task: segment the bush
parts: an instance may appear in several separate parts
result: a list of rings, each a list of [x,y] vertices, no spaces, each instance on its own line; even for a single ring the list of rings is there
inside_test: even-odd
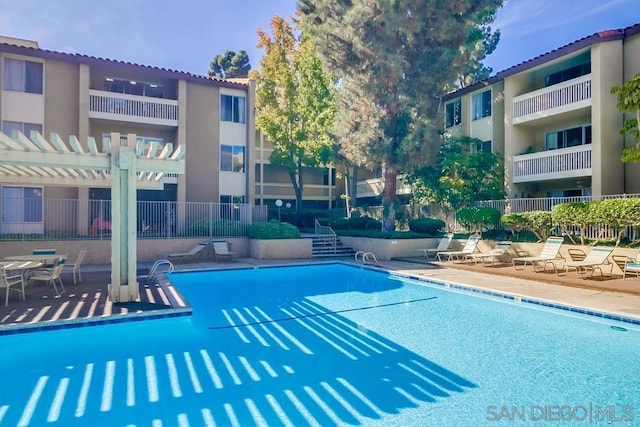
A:
[[[423,218],[419,219],[409,220],[409,229],[414,232],[419,233],[434,235],[442,231],[445,226],[445,222],[443,220],[434,218]]]
[[[535,234],[536,238],[540,241],[544,241],[551,235],[552,227],[552,217],[551,212],[545,211],[530,211],[517,214],[505,214],[500,218],[503,224],[504,224],[510,228],[514,234],[522,230],[526,230]]]
[[[279,222],[276,220],[272,220],[268,222],[253,223],[249,228],[248,236],[252,239],[295,239],[300,238],[300,232],[298,228],[291,224],[283,222]]]
[[[335,219],[329,222],[329,226],[330,226],[335,230],[381,230],[381,223],[379,220],[372,218],[368,216],[353,216],[350,218],[341,218]]]
[[[348,229],[344,230],[336,230],[336,234],[340,236],[359,237],[367,238],[386,239],[393,239],[397,240],[404,239],[410,239],[425,238],[424,234],[414,232],[410,231],[395,231],[390,233],[386,233],[379,230],[367,230]]]
[[[306,210],[299,212],[281,212],[281,218],[282,222],[287,222],[294,225],[299,228],[311,229],[315,227],[315,220],[318,219],[321,224],[326,225],[326,222],[322,223],[320,220],[322,217],[325,221],[333,219],[326,216],[331,213],[326,210]]]
[[[500,221],[500,212],[498,209],[490,207],[473,207],[461,209],[457,212],[456,217],[457,221],[470,231],[482,231],[483,228],[498,225]]]

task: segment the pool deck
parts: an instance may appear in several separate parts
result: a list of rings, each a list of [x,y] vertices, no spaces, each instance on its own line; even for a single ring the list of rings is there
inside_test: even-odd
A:
[[[574,272],[562,277],[550,272],[534,273],[530,266],[524,270],[517,271],[510,265],[491,267],[480,265],[455,264],[451,262],[428,262],[421,258],[409,258],[400,260],[382,261],[380,267],[394,272],[481,289],[601,312],[640,320],[640,278],[632,277],[623,280],[620,276],[583,278]],[[19,301],[17,293],[11,293],[8,307],[4,306],[4,292],[0,291],[0,333],[12,333],[25,328],[35,328],[91,321],[112,321],[132,316],[139,318],[154,315],[177,315],[188,313],[189,307],[171,287],[147,284],[140,280],[140,301],[124,303],[111,303],[107,297],[107,285],[110,280],[110,265],[87,265],[82,268],[82,282],[74,285],[72,274],[63,274],[66,292],[57,299],[51,286],[38,284],[28,287],[25,301]],[[355,262],[352,258],[289,260],[262,260],[243,258],[235,262],[218,263],[211,261],[177,264],[175,270],[246,268],[259,266],[304,264],[334,261]],[[149,265],[140,265],[140,270],[145,272]]]

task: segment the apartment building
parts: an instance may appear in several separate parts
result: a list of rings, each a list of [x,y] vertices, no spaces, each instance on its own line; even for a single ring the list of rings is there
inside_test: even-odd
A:
[[[254,92],[251,82],[240,83],[154,67],[83,55],[58,52],[40,49],[37,42],[0,36],[0,117],[1,131],[8,136],[15,136],[18,130],[29,137],[31,131],[37,131],[47,138],[53,132],[65,140],[71,135],[76,136],[86,151],[88,138],[93,138],[99,150],[109,140],[111,131],[125,135],[133,132],[144,145],[154,144],[161,149],[165,143],[186,146],[185,175],[164,176],[164,190],[138,190],[138,200],[150,200],[180,202],[253,203],[255,193],[253,161],[250,157],[255,143],[255,127],[253,114]],[[93,200],[110,200],[110,188],[104,188],[25,185],[8,181],[7,176],[0,173],[0,189],[3,214],[0,223],[0,233],[11,233],[15,224],[23,225],[33,203],[48,206],[44,201],[52,199],[76,199],[88,203]]]
[[[483,141],[472,149],[493,151],[504,155],[505,171],[505,188],[509,198],[538,197],[600,196],[627,193],[640,193],[640,165],[622,163],[620,158],[623,147],[635,145],[635,141],[619,134],[625,117],[616,109],[617,98],[610,93],[612,87],[624,83],[640,71],[640,23],[628,28],[598,32],[500,72],[489,79],[446,95],[443,99],[445,130],[453,136],[469,136]]]

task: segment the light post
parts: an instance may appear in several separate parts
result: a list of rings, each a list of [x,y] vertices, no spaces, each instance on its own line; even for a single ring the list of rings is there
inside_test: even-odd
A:
[[[283,202],[281,199],[277,199],[275,202],[276,207],[277,205],[278,211],[278,219],[280,223],[281,221],[281,208],[283,204]]]

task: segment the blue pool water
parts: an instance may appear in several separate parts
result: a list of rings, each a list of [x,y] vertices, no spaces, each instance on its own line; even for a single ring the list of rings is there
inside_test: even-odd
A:
[[[474,426],[483,425],[640,425],[640,331],[636,325],[463,292],[340,263],[321,265],[171,274],[171,281],[193,307],[193,316],[4,336],[0,337],[0,426],[219,426],[284,425]]]

